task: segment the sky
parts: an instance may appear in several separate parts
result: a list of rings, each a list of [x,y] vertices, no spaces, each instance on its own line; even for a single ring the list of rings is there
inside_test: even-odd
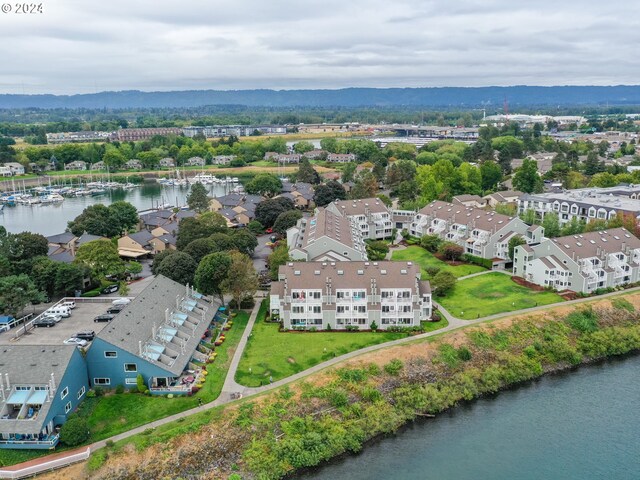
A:
[[[631,0],[535,0],[438,0],[269,0],[184,0],[180,2],[161,0],[42,0],[42,13],[16,14],[15,3],[8,3],[12,12],[0,14],[0,93],[40,93],[67,94],[117,90],[164,91],[168,90],[269,88],[276,89],[366,87],[408,87],[518,85],[611,85],[640,83],[640,2]]]

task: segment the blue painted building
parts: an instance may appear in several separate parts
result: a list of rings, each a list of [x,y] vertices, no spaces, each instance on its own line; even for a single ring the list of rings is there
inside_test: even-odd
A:
[[[86,362],[78,349],[74,346],[61,345],[59,346],[13,345],[0,347],[0,448],[25,449],[47,449],[54,448],[58,442],[56,427],[60,426],[84,399],[89,388]]]
[[[192,359],[205,362],[208,356],[199,352],[198,347],[217,310],[217,304],[213,305],[197,292],[163,276],[159,276],[97,335],[86,355],[90,385],[114,388],[119,385],[135,387],[138,374],[142,375],[145,383],[152,391],[166,393],[172,387],[180,387],[179,378],[195,369]]]

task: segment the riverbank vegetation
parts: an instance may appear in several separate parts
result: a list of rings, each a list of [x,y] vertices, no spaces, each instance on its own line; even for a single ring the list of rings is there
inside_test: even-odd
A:
[[[394,432],[402,425],[424,415],[437,414],[458,404],[549,373],[615,355],[621,355],[640,349],[640,294],[635,293],[574,307],[560,307],[532,316],[522,316],[371,353],[292,385],[220,410],[216,409],[115,444],[93,464],[97,478],[110,479],[180,477],[206,474],[218,478],[280,478],[298,469],[314,466],[343,453],[359,451],[370,438]]]

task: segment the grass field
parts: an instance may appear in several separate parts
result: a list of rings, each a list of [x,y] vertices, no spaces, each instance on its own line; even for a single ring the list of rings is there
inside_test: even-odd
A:
[[[402,250],[393,250],[391,259],[395,261],[411,261],[420,265],[422,271],[423,279],[427,278],[425,269],[428,267],[437,267],[444,271],[450,272],[458,278],[464,276],[480,272],[487,270],[481,266],[470,264],[466,264],[455,266],[451,266],[435,257],[432,253],[421,247],[417,246],[410,246]]]
[[[543,291],[535,291],[517,284],[507,275],[495,272],[458,281],[453,291],[444,297],[437,299],[442,306],[454,316],[465,319],[473,319],[490,315],[555,303],[563,301],[562,297],[553,292]]]
[[[236,374],[236,381],[242,385],[253,387],[268,384],[270,377],[275,381],[302,371],[331,358],[368,346],[406,337],[405,333],[367,332],[279,332],[279,324],[264,322],[265,311],[261,308]]]

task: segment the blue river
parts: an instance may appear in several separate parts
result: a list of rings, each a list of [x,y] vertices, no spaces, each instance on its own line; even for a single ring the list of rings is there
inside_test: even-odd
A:
[[[418,421],[391,437],[382,438],[367,446],[360,454],[345,456],[325,466],[297,477],[306,480],[348,479],[353,480],[401,479],[406,480],[528,480],[552,479],[573,480],[640,480],[640,355],[585,367],[574,371],[546,377],[520,387],[458,407],[433,419]]]

